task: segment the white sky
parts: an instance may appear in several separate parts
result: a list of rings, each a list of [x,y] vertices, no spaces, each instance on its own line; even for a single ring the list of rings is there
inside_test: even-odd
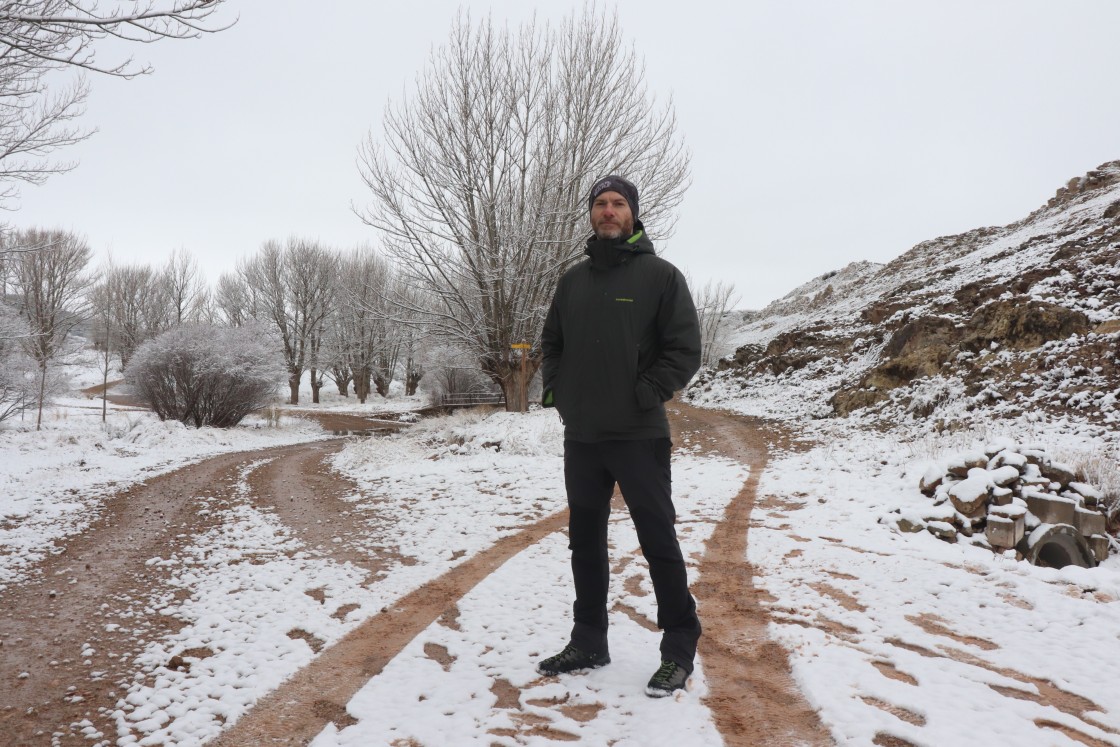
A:
[[[626,34],[646,61],[649,89],[660,97],[673,95],[682,132],[692,152],[692,181],[665,256],[697,279],[734,281],[746,308],[758,308],[814,276],[857,260],[887,261],[927,238],[1018,220],[1043,203],[1067,180],[1120,155],[1120,97],[1115,95],[1120,48],[1112,37],[1120,24],[1120,3],[1113,0],[937,0],[779,0],[712,3],[620,0],[616,6]],[[221,15],[239,22],[225,32],[192,42],[167,42],[129,50],[156,67],[154,75],[131,81],[96,78],[84,123],[101,131],[60,155],[81,161],[77,170],[23,191],[22,207],[8,219],[17,226],[64,227],[86,235],[94,249],[122,261],[163,263],[174,248],[185,247],[201,260],[211,281],[272,237],[312,236],[343,249],[378,239],[349,209],[367,199],[355,165],[356,147],[370,129],[379,134],[383,105],[405,96],[433,45],[443,43],[460,2],[410,3],[269,1],[228,4]],[[463,2],[464,7],[516,23],[537,11],[542,18],[560,18],[582,2]]]

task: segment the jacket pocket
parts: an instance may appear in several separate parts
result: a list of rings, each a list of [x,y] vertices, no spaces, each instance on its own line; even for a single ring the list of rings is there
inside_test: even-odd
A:
[[[638,406],[640,410],[647,410],[656,407],[662,403],[661,398],[654,386],[647,380],[643,377],[639,377],[635,389]]]

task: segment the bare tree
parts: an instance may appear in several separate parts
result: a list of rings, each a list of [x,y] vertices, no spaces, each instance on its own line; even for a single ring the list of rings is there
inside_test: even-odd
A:
[[[725,354],[724,345],[727,330],[724,320],[727,314],[738,302],[740,297],[735,292],[735,287],[733,283],[721,281],[715,282],[710,280],[700,289],[693,288],[693,294],[697,311],[701,333],[701,365],[710,366]],[[691,277],[688,284],[692,286]]]
[[[98,276],[99,280],[90,290],[89,306],[92,311],[95,349],[99,348],[101,353],[99,365],[102,376],[101,396],[102,400],[102,424],[107,422],[108,379],[112,364],[112,357],[116,343],[114,323],[114,305],[116,290],[113,258],[109,256]]]
[[[92,132],[78,127],[75,121],[82,113],[89,87],[80,78],[56,89],[47,84],[52,73],[66,68],[128,78],[149,72],[150,67],[135,64],[132,58],[101,64],[96,55],[98,44],[108,38],[138,43],[149,43],[165,39],[185,39],[224,29],[211,18],[224,0],[141,0],[125,3],[102,3],[97,0],[6,0],[0,4],[0,204],[16,195],[20,183],[40,184],[53,174],[71,169],[75,164],[49,160],[52,152],[85,139]]]
[[[256,255],[239,265],[238,271],[250,300],[249,307],[253,316],[270,322],[279,330],[289,376],[290,404],[298,404],[300,381],[305,370],[319,368],[317,353],[325,332],[325,321],[331,306],[336,261],[334,256],[314,241],[292,238],[283,245],[276,241],[267,241]]]
[[[379,361],[385,358],[383,348],[391,342],[387,339],[391,326],[392,312],[388,300],[393,279],[392,269],[387,259],[368,248],[359,248],[342,257],[339,267],[337,297],[335,315],[335,343],[338,361],[348,370],[356,395],[361,403],[366,403]]]
[[[67,335],[84,317],[87,310],[84,300],[92,278],[85,272],[92,252],[83,239],[67,232],[31,229],[15,234],[15,242],[19,250],[15,264],[15,285],[21,314],[26,320],[31,334],[24,341],[24,349],[37,364],[39,371],[38,410],[36,429],[40,429],[49,366],[61,351]]]
[[[163,271],[162,278],[171,314],[172,323],[176,325],[196,321],[199,314],[200,306],[204,304],[206,299],[206,285],[195,259],[186,248],[180,248],[173,251]]]
[[[149,265],[113,265],[101,275],[99,297],[104,294],[113,332],[112,346],[120,358],[122,371],[128,364],[135,350],[144,342],[169,328],[173,319],[167,284],[163,276]]]
[[[365,222],[380,231],[405,280],[425,296],[424,305],[403,304],[426,328],[472,351],[480,367],[506,394],[507,410],[525,410],[519,359],[510,344],[528,342],[539,352],[539,334],[560,272],[576,258],[587,229],[586,193],[594,179],[609,173],[623,173],[642,188],[642,219],[663,237],[672,231],[673,213],[687,185],[689,157],[677,132],[672,102],[658,107],[646,91],[643,66],[633,49],[624,49],[619,19],[591,10],[571,16],[556,28],[534,22],[513,31],[461,14],[454,23],[448,43],[434,51],[410,98],[386,110],[381,140],[371,134],[359,151],[360,172],[372,196],[368,206],[357,211]],[[529,376],[539,368],[539,353],[532,355]]]
[[[215,289],[212,295],[212,303],[215,308],[215,315],[223,321],[227,326],[243,326],[246,321],[253,318],[252,303],[252,294],[240,273],[223,273],[219,278]]]
[[[0,301],[0,422],[22,412],[35,401],[35,362],[25,353],[24,342],[30,338],[30,332],[25,321],[15,309]]]

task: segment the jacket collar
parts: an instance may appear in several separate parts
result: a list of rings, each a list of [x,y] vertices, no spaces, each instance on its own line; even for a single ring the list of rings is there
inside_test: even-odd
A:
[[[585,253],[590,257],[592,269],[605,269],[629,262],[632,257],[638,254],[654,254],[653,244],[647,236],[643,224],[639,221],[635,221],[635,233],[628,238],[608,239],[598,239],[594,234],[587,239]]]

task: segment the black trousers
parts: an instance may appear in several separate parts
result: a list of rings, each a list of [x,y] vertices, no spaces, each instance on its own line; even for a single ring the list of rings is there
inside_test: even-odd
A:
[[[609,564],[607,542],[611,495],[617,482],[628,508],[649,568],[657,603],[657,625],[663,632],[660,655],[691,672],[701,629],[694,600],[688,588],[686,567],[675,531],[675,510],[671,497],[670,438],[585,443],[567,440],[564,445],[564,473],[570,515],[569,524],[571,559],[576,596],[571,645],[591,653],[607,653]]]

